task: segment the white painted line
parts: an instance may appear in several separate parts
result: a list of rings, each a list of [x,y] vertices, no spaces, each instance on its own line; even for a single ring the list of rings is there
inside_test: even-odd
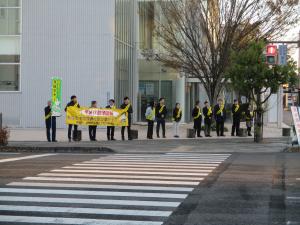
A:
[[[232,154],[227,154],[211,153],[186,153],[172,152],[168,152],[170,153],[166,153],[166,155],[185,155],[183,156],[188,155],[192,155],[199,156],[203,155],[207,156],[205,155],[216,156],[229,156]],[[123,155],[125,155],[124,153]]]
[[[39,212],[66,213],[87,214],[108,215],[116,215],[137,216],[141,216],[162,217],[168,217],[172,213],[171,211],[147,210],[138,210],[116,209],[103,209],[87,208],[83,208],[61,207],[54,207],[32,206],[26,206],[4,205],[0,205],[0,211],[4,211],[25,212]]]
[[[175,171],[171,172],[157,172],[141,171],[137,171],[131,170],[133,171],[127,170],[128,169],[122,171],[120,170],[106,170],[108,171],[102,170],[79,170],[61,169],[54,169],[56,170],[51,170],[51,172],[55,172],[74,173],[92,173],[111,174],[135,174],[154,175],[169,175],[188,176],[203,176],[203,173],[198,173],[200,172],[204,172],[209,173],[213,171],[211,170],[199,170],[199,172],[197,173],[184,173]]]
[[[0,160],[0,163],[10,162],[12,161],[16,161],[30,159],[38,158],[43,157],[57,155],[55,154],[42,154],[40,155],[34,155],[22,157],[13,158],[5,159]]]
[[[180,168],[191,168],[189,169],[201,168],[206,167],[204,168],[211,167],[215,167],[220,165],[217,163],[213,163],[207,164],[209,163],[204,164],[200,163],[188,163],[184,164],[180,163],[146,163],[148,162],[140,163],[120,163],[102,162],[98,162],[96,163],[78,163],[72,164],[76,166],[87,165],[92,165],[90,166],[97,165],[101,165],[106,166],[104,165],[113,166],[133,166],[138,167],[136,166],[142,167],[140,166],[148,167],[150,166],[155,167]]]
[[[300,181],[300,178],[296,178],[297,181]]]
[[[187,195],[185,194],[174,194],[160,193],[138,192],[125,192],[103,191],[94,191],[72,190],[68,190],[46,189],[38,189],[6,188],[0,188],[0,193],[16,193],[37,194],[46,194],[67,195],[80,195],[101,196],[109,196],[130,197],[135,197],[156,198],[168,198],[183,199],[187,197]]]
[[[291,200],[300,200],[300,197],[291,196],[287,196],[289,197],[286,197],[286,199]]]
[[[85,182],[104,183],[123,183],[142,184],[156,184],[175,185],[179,185],[196,186],[200,183],[199,182],[195,182],[177,181],[173,181],[153,180],[133,180],[127,179],[129,180],[115,179],[96,179],[76,178],[72,178],[64,177],[60,178],[54,177],[25,177],[24,180],[46,181],[57,181],[70,182],[68,181],[75,182]],[[199,181],[203,180],[203,178],[198,178]]]
[[[80,164],[75,164],[79,166],[66,166],[62,168],[65,169],[78,169],[103,171],[112,170],[118,170],[126,168],[126,171],[138,171],[136,170],[143,171],[149,171],[168,172],[187,172],[196,173],[200,171],[205,172],[209,172],[213,171],[216,167],[203,167],[188,169],[182,169],[182,167],[166,166],[158,166],[160,167],[154,166],[149,166],[145,167],[135,166],[111,165],[113,166],[105,165],[100,165]]]
[[[140,179],[145,180],[143,179],[150,180],[174,180],[179,181],[177,180],[188,181],[198,181],[200,177],[191,177],[183,176],[185,177],[173,176],[158,176],[150,175],[146,176],[138,175],[119,175],[107,174],[109,175],[103,174],[83,174],[63,173],[41,173],[37,175],[39,176],[46,177],[74,177],[93,178],[106,178],[110,179],[111,178],[136,179]],[[206,176],[209,174],[205,173],[204,173],[200,175],[202,176]]]
[[[143,206],[164,207],[171,207],[175,208],[175,207],[179,206],[180,202],[157,201],[147,201],[129,200],[125,200],[103,199],[94,199],[72,198],[62,198],[40,197],[30,197],[10,196],[0,196],[0,200],[4,202],[4,201],[11,202],[34,202],[41,203],[39,202],[48,203],[56,203],[77,204],[84,204],[105,205],[115,205],[136,206]]]
[[[118,159],[123,160],[127,159],[132,160],[164,160],[168,159],[179,160],[215,160],[225,160],[229,157],[209,157],[211,156],[203,157],[194,157],[170,156],[166,156],[144,157],[129,157],[131,156],[126,157],[122,157],[108,156],[110,157],[105,157],[106,160],[107,159]],[[104,159],[104,158],[100,158],[100,159],[97,160]]]
[[[153,163],[157,162],[162,163],[186,163],[184,164],[191,163],[213,163],[221,163],[224,161],[210,160],[201,160],[197,161],[193,160],[190,161],[186,160],[118,160],[110,159],[112,160],[107,159],[103,159],[101,160],[91,160],[94,162],[106,162],[117,163],[121,162],[132,163],[145,163],[143,162],[149,163]]]
[[[150,186],[140,186],[120,185],[104,185],[90,184],[62,183],[44,183],[18,182],[12,182],[8,184],[7,185],[7,186],[11,186],[36,187],[50,187],[71,188],[79,188],[100,189],[114,189],[119,190],[117,189],[124,190],[134,190],[153,191],[159,191],[180,192],[189,192],[193,191],[194,188],[174,187],[170,187]]]
[[[1,216],[0,218],[0,222],[11,222],[18,223],[16,222],[29,223],[50,224],[57,224],[64,225],[62,224],[75,225],[142,225],[160,225],[163,223],[161,222],[139,221],[131,220],[113,220],[91,219],[70,218],[48,217],[43,217],[21,216]]]

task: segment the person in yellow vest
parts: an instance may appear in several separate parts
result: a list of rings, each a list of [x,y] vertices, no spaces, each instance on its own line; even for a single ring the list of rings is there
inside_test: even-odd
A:
[[[252,112],[250,104],[249,105],[245,113],[246,126],[247,128],[248,136],[252,136],[251,131],[251,130],[253,123],[253,112]]]
[[[239,134],[240,125],[241,115],[241,108],[237,99],[236,100],[235,98],[234,103],[232,106],[232,114],[233,118],[232,129],[231,136],[234,136],[236,134],[237,137]]]
[[[97,126],[93,125],[91,125],[88,127],[89,131],[89,135],[90,141],[97,141],[96,136]],[[97,108],[97,103],[96,101],[92,101],[91,103],[91,107],[89,108]]]
[[[79,109],[80,107],[80,106],[77,100],[77,98],[74,94],[72,97],[71,95],[71,100],[67,105],[65,108],[65,112],[67,112],[68,107],[77,106]],[[73,125],[71,124],[69,124],[68,127],[68,137],[70,143],[72,139],[72,137],[72,129]],[[77,135],[77,133],[78,125],[74,125],[74,133]],[[75,137],[73,137],[73,138],[77,138]]]
[[[165,120],[167,115],[167,109],[165,105],[165,98],[161,98],[159,99],[159,103],[156,107],[156,115],[157,125],[156,130],[157,138],[160,138],[159,134],[160,128],[160,126],[162,126],[162,130],[163,138],[167,138],[166,137]]]
[[[57,142],[56,137],[56,117],[52,116],[51,108],[51,104],[52,104],[50,100],[47,102],[47,106],[44,109],[45,115],[46,133],[48,142]],[[51,130],[52,128],[52,133],[50,136]]]
[[[214,116],[216,123],[216,128],[217,136],[225,136],[224,133],[224,125],[226,118],[226,111],[224,103],[222,99],[218,99],[218,104],[214,106]]]
[[[173,111],[173,116],[172,121],[173,119],[174,132],[174,136],[175,138],[179,138],[179,126],[182,116],[182,110],[179,103],[176,103],[175,107]]]
[[[130,105],[130,101],[129,97],[125,97],[124,100],[124,101],[120,108],[122,109],[126,109],[126,111],[128,114],[128,123],[127,130],[128,136],[128,140],[132,140],[131,131],[132,116],[133,110],[131,103]],[[124,141],[125,139],[125,126],[122,126],[121,131],[122,140]]]
[[[114,134],[115,128],[114,126],[107,126],[107,139],[109,140],[113,140],[111,141],[117,140],[114,138]],[[114,98],[109,100],[109,105],[105,107],[107,108],[110,109],[116,109],[115,102]]]
[[[211,137],[210,133],[211,129],[212,118],[213,114],[212,109],[208,102],[209,101],[206,101],[204,102],[205,106],[203,108],[202,113],[203,111],[204,121],[204,132],[206,137]]]
[[[146,110],[145,116],[148,124],[147,135],[147,139],[153,139],[153,133],[155,117],[155,102],[153,101],[152,100]]]
[[[192,116],[194,120],[194,128],[195,132],[197,135],[197,137],[202,137],[201,134],[202,118],[202,114],[200,105],[200,101],[196,101],[196,103],[194,109],[192,111]]]

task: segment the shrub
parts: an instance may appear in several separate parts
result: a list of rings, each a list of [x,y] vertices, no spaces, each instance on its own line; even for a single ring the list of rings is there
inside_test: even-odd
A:
[[[0,129],[0,146],[6,146],[8,143],[9,135],[9,131],[7,127]]]

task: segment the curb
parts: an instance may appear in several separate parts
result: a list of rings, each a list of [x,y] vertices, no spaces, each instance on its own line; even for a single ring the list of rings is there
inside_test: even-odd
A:
[[[43,147],[23,146],[0,146],[0,152],[14,152],[27,153],[25,152],[34,153],[45,153],[49,152],[60,153],[107,153],[114,153],[115,151],[109,148],[105,147]]]

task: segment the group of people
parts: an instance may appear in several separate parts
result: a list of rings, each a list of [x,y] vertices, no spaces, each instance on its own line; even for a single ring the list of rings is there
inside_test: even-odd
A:
[[[224,136],[224,125],[226,118],[226,111],[223,99],[219,99],[217,104],[212,108],[207,100],[204,102],[204,106],[205,107],[201,108],[200,101],[196,101],[195,106],[192,110],[192,114],[194,125],[195,137],[201,137],[202,121],[204,121],[204,133],[205,137],[211,137],[211,128],[213,120],[214,119],[216,123],[216,130],[217,136]],[[150,102],[149,106],[147,108],[145,115],[148,124],[147,139],[153,139],[154,122],[157,121],[156,132],[157,138],[160,138],[160,126],[162,126],[162,134],[164,139],[166,136],[166,131],[165,127],[167,112],[168,112],[166,107],[164,98],[160,98],[157,106],[154,101]],[[252,136],[251,132],[252,122],[252,114],[249,106],[244,113],[239,104],[238,100],[234,100],[234,103],[231,110],[233,119],[231,136],[239,135],[240,131],[240,124],[241,118],[243,113],[245,114],[247,130],[248,136]],[[179,139],[179,128],[180,122],[182,118],[182,111],[180,103],[176,103],[172,113],[173,127],[174,137]]]
[[[201,108],[200,101],[196,101],[195,105],[191,113],[193,118],[194,124],[195,137],[201,137],[202,121],[204,121],[204,133],[205,137],[211,137],[211,128],[213,120],[214,119],[216,123],[216,130],[217,136],[224,136],[224,125],[226,118],[226,111],[223,99],[219,99],[217,104],[212,108],[207,100],[203,103],[205,107]],[[156,121],[156,137],[160,139],[160,129],[162,129],[162,137],[166,139],[166,121],[168,110],[165,104],[165,98],[160,98],[157,104],[153,101],[150,102],[146,110],[145,116],[148,124],[147,135],[147,139],[153,139],[154,124]],[[250,107],[243,112],[240,106],[238,100],[234,100],[231,110],[233,119],[231,136],[239,135],[241,116],[245,114],[248,136],[251,136],[252,118]],[[45,112],[45,116],[47,140],[50,142],[56,142],[56,117],[52,116],[51,107],[51,101],[48,101],[48,103],[44,110]],[[133,108],[128,97],[125,97],[123,103],[120,107],[122,109],[126,109],[128,117],[128,126],[123,126],[121,129],[121,134],[122,140],[125,140],[125,131],[127,127],[128,140],[132,140],[131,129]],[[179,139],[179,128],[183,113],[180,103],[176,103],[172,115],[174,137]],[[70,143],[72,140],[72,130],[73,132],[73,136],[77,133],[78,125],[68,124],[68,139]],[[69,107],[76,107],[80,108],[80,106],[75,95],[73,95],[70,102],[65,106],[65,111],[66,113]],[[89,134],[90,141],[97,141],[96,136],[97,126],[88,126]],[[114,136],[115,132],[115,126],[107,126],[107,140],[116,140]],[[115,100],[111,98],[106,108],[111,109],[116,109]],[[97,101],[92,101],[90,108],[97,108]]]
[[[48,142],[57,142],[56,137],[56,117],[52,116],[51,109],[51,101],[48,101],[48,103],[44,110],[45,114],[46,131],[47,137]],[[120,107],[122,109],[126,109],[128,117],[128,126],[123,126],[121,129],[122,140],[125,140],[125,131],[126,127],[127,127],[128,140],[132,140],[131,132],[132,116],[133,110],[132,106],[128,97],[125,97],[123,103]],[[72,140],[72,133],[74,138],[74,134],[76,134],[78,130],[78,125],[68,124],[68,139],[70,143]],[[90,141],[97,141],[96,137],[97,127],[98,126],[92,125],[88,127]],[[71,96],[71,101],[67,104],[65,108],[66,113],[69,107],[76,107],[81,108],[75,95]],[[115,126],[107,126],[107,139],[112,141],[117,140],[114,138],[115,130]],[[115,100],[110,98],[109,103],[106,107],[108,109],[116,109]],[[97,101],[92,101],[90,108],[97,108]]]

